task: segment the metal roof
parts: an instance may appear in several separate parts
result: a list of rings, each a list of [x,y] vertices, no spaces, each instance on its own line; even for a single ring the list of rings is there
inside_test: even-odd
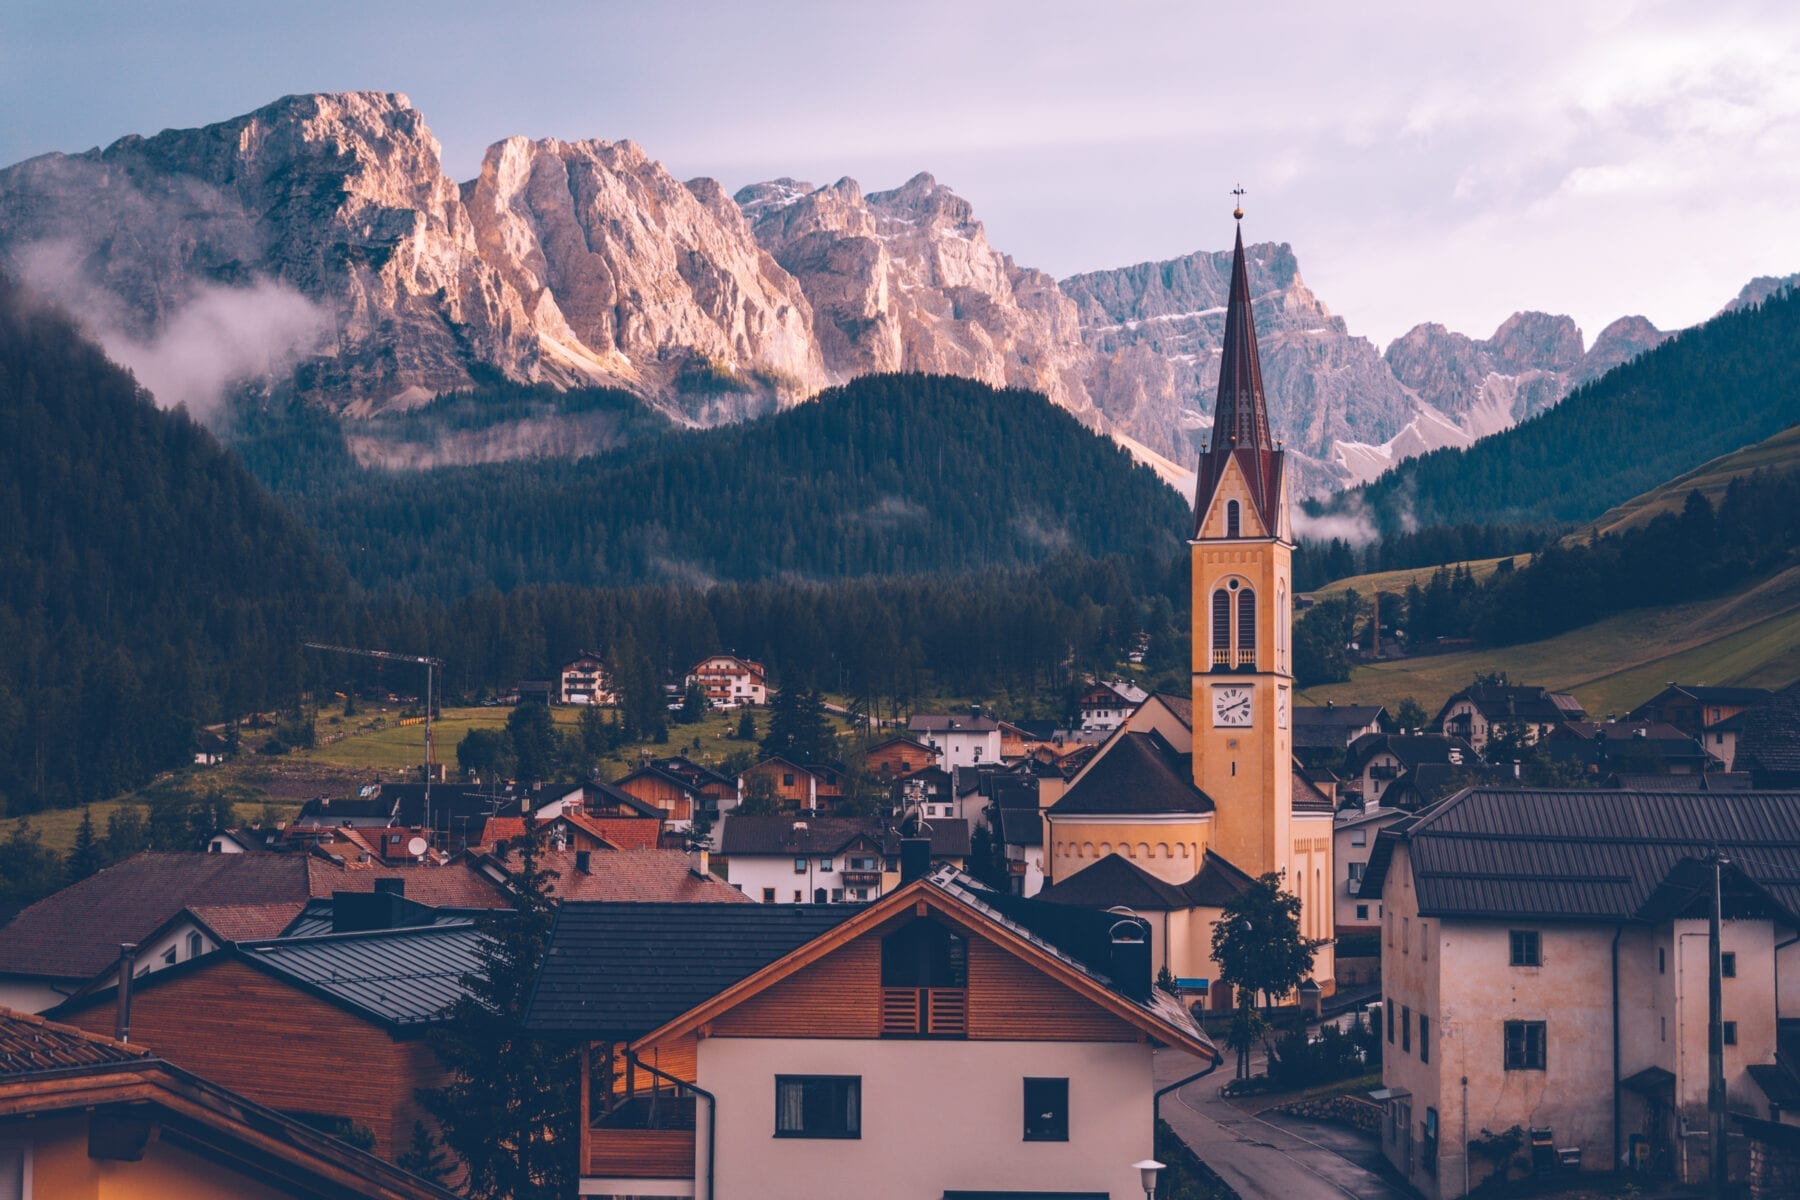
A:
[[[1693,793],[1610,790],[1522,790],[1475,788],[1452,796],[1383,832],[1372,855],[1361,894],[1378,897],[1397,846],[1407,847],[1421,915],[1624,921],[1637,919],[1646,902],[1683,859],[1703,859],[1716,847],[1790,914],[1800,914],[1800,792]]]
[[[487,938],[472,922],[415,929],[283,939],[239,946],[243,958],[389,1025],[413,1025],[435,1020],[467,992],[461,980],[480,969]]]

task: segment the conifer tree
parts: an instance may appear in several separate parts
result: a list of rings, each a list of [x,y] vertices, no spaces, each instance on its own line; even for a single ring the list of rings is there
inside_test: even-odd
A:
[[[73,846],[66,860],[67,879],[69,883],[74,883],[93,875],[106,865],[106,850],[95,835],[90,808],[84,807],[82,820],[78,827]]]

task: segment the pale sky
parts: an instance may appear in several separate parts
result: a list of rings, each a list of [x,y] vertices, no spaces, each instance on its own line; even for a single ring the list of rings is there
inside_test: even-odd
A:
[[[1245,186],[1246,238],[1291,242],[1307,282],[1326,305],[1380,345],[1424,320],[1484,337],[1511,311],[1530,308],[1574,314],[1589,340],[1612,318],[1636,312],[1669,329],[1708,317],[1754,275],[1800,272],[1800,4],[1720,0],[1382,4],[1151,2],[759,3],[393,3],[323,0],[277,7],[240,0],[6,0],[0,21],[0,162],[225,119],[291,92],[364,89],[406,92],[428,120],[455,178],[473,177],[485,146],[505,136],[633,138],[682,178],[710,174],[730,187],[787,174],[823,185],[845,174],[878,191],[926,169],[970,200],[997,248],[1058,276],[1230,246],[1230,187]]]

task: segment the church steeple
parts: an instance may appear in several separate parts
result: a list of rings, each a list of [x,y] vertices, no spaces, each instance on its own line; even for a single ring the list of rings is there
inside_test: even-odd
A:
[[[1271,434],[1262,380],[1245,251],[1241,232],[1242,206],[1232,213],[1239,223],[1236,235],[1214,419],[1207,447],[1199,458],[1196,500],[1196,537],[1201,536],[1212,501],[1229,463],[1235,462],[1262,528],[1277,537],[1286,535],[1282,509],[1282,477],[1285,457]]]
[[[1267,415],[1240,222],[1237,231],[1211,443],[1212,451],[1240,449],[1273,450]]]

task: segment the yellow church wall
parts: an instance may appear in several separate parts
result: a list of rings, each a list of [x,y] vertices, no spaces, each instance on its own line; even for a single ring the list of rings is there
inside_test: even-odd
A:
[[[1046,850],[1049,873],[1046,883],[1059,882],[1117,851],[1145,871],[1172,884],[1184,884],[1193,877],[1210,842],[1210,816],[1095,818],[1047,814]]]

